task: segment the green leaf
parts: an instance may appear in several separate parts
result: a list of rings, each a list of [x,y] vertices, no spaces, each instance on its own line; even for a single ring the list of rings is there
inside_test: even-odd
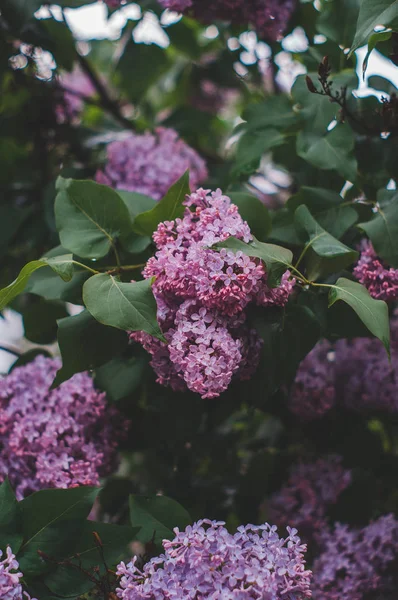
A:
[[[363,63],[362,69],[364,78],[366,72],[370,55],[372,52],[380,42],[388,41],[392,35],[392,31],[385,32],[378,32],[373,34],[369,37],[368,44],[368,50]]]
[[[174,537],[173,528],[177,527],[183,529],[191,523],[191,518],[188,512],[178,503],[174,500],[165,496],[150,496],[130,495],[130,518],[132,526],[141,528],[137,537],[141,542],[146,543],[153,540],[156,545],[160,545],[163,539],[171,539]]]
[[[0,486],[0,550],[5,552],[7,545],[10,545],[14,553],[17,553],[22,543],[23,537],[21,529],[21,517],[19,505],[8,479],[6,479]]]
[[[142,376],[147,362],[146,357],[141,355],[130,357],[127,359],[119,358],[115,358],[108,363],[96,369],[95,377],[96,385],[101,389],[105,391],[109,400],[116,402],[130,395],[136,391],[142,380]]]
[[[261,241],[269,235],[272,227],[271,218],[268,210],[264,204],[256,197],[246,192],[230,192],[229,196],[234,204],[238,206],[239,212],[241,216],[248,224],[253,234]]]
[[[135,219],[139,214],[152,210],[158,203],[152,198],[139,193],[120,190],[117,190],[117,192],[127,207],[132,223]],[[119,239],[123,247],[130,253],[139,253],[145,250],[151,243],[151,237],[144,235],[138,235],[134,231]]]
[[[335,0],[335,1],[323,3],[321,13],[317,21],[317,30],[327,38],[339,45],[342,50],[351,46],[355,33],[359,9],[362,0]]]
[[[160,76],[168,70],[170,64],[167,52],[155,44],[135,43],[132,38],[126,46],[123,54],[116,68],[116,72],[120,78],[120,85],[126,92],[130,100],[135,102],[141,99],[152,85],[158,82]]]
[[[353,152],[354,148],[355,139],[353,131],[348,124],[338,123],[330,132],[326,131],[320,136],[311,131],[300,131],[297,140],[297,154],[304,159],[316,167],[327,170],[335,170],[349,181],[355,182],[357,173],[357,162]]]
[[[84,525],[80,536],[79,536],[72,556],[68,557],[69,561],[83,569],[90,571],[95,568],[101,576],[106,575],[102,557],[110,568],[114,568],[120,559],[124,558],[128,552],[128,544],[134,540],[138,530],[127,525],[119,525],[87,521]],[[60,566],[45,578],[44,582],[49,589],[59,597],[64,598],[75,598],[88,592],[93,588],[93,582],[87,578],[87,574],[67,566]],[[99,536],[102,544],[102,556],[96,544],[93,532]],[[74,557],[78,553],[78,558]]]
[[[90,181],[66,179],[59,177],[57,181],[57,188],[58,192],[55,202],[55,213],[56,223],[62,245],[70,251],[84,258],[98,259],[106,255],[119,237],[128,235],[132,230],[132,225],[127,207],[119,195],[112,188]]]
[[[64,318],[58,322],[58,342],[62,358],[62,367],[57,373],[52,387],[56,387],[77,373],[96,368],[104,364],[125,350],[128,344],[128,338],[126,334],[111,327],[106,327],[94,319],[86,309],[77,315]]]
[[[235,162],[233,166],[233,173],[237,175],[249,175],[255,172],[259,167],[262,156],[273,148],[280,146],[285,142],[285,136],[276,129],[272,128],[256,131],[250,131],[242,135],[238,142],[236,151]]]
[[[376,26],[382,26],[394,29],[398,28],[398,0],[390,1],[392,0],[362,0],[357,25],[355,37],[351,48],[350,55],[358,48],[366,43],[368,39],[373,33]]]
[[[334,267],[341,269],[353,263],[358,256],[358,252],[348,247],[332,236],[319,225],[305,205],[302,205],[295,210],[295,221],[300,230],[305,231],[309,240],[302,254],[310,248],[320,257],[324,259],[338,259],[338,264]]]
[[[1,5],[2,15],[10,24],[15,30],[19,30],[25,26],[33,17],[34,14],[40,7],[43,1],[39,0],[3,0]]]
[[[388,353],[390,352],[390,340],[389,317],[387,304],[383,301],[373,299],[366,288],[360,284],[344,278],[339,278],[335,285],[332,286],[329,295],[329,307],[339,300],[346,302],[354,310],[365,325],[374,336],[381,340]]]
[[[133,227],[138,234],[151,236],[156,229],[159,223],[167,220],[170,221],[178,217],[182,217],[184,210],[183,202],[186,196],[190,194],[189,177],[188,170],[168,191],[162,199],[154,208],[137,216],[134,222]]]
[[[46,266],[50,266],[57,274],[61,276],[63,280],[68,281],[71,279],[73,271],[73,265],[71,262],[72,255],[65,255],[65,256],[50,258],[44,258],[30,262],[23,267],[18,276],[10,285],[0,290],[0,310],[3,310],[13,299],[24,291],[30,277],[37,269]]]
[[[24,334],[26,338],[32,342],[39,344],[51,344],[56,340],[57,334],[57,320],[64,318],[68,316],[65,306],[59,302],[50,302],[40,299],[39,301],[31,304],[23,311],[23,318]]]
[[[76,538],[90,512],[99,489],[85,486],[65,490],[61,489],[42,490],[27,497],[20,503],[22,528],[24,540],[18,555],[20,566],[26,576],[37,575],[48,570],[48,566],[38,554],[38,549],[56,559],[60,559],[66,556],[76,543]]]
[[[261,259],[265,263],[268,275],[268,281],[269,285],[277,285],[280,278],[283,274],[291,265],[293,255],[291,251],[285,248],[272,244],[263,243],[255,239],[248,244],[231,236],[225,241],[214,246],[215,249],[226,248],[236,252],[242,252],[251,257],[256,257]]]
[[[295,125],[299,120],[298,116],[293,110],[291,102],[286,95],[271,96],[261,103],[256,104],[252,102],[245,110],[242,117],[247,123],[239,125],[237,130],[243,129],[247,131],[257,131],[261,128],[269,128],[285,129]]]
[[[396,193],[387,205],[383,206],[379,203],[377,207],[377,211],[375,215],[370,221],[358,224],[358,227],[364,230],[371,240],[377,254],[389,264],[392,268],[398,268],[398,193]]]
[[[76,57],[75,41],[72,33],[69,28],[62,22],[57,21],[53,19],[41,19],[40,24],[48,35],[49,37],[48,43],[43,44],[46,50],[50,50],[56,60],[57,66],[61,66],[70,72],[73,68]]]
[[[157,305],[151,289],[151,281],[147,280],[130,283],[122,283],[112,275],[106,274],[99,274],[88,279],[83,287],[83,297],[85,305],[94,318],[102,324],[128,331],[144,331],[160,339],[165,340],[157,321]]]

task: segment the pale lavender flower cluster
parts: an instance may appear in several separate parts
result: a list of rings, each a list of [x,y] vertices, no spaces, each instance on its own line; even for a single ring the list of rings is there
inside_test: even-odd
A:
[[[337,502],[340,495],[351,483],[351,472],[342,466],[340,457],[336,455],[331,455],[325,458],[321,458],[313,463],[300,463],[292,467],[288,481],[284,487],[270,498],[268,507],[271,520],[281,527],[285,527],[287,523],[292,523],[299,529],[304,541],[309,542],[321,536],[327,527],[327,512],[330,507]]]
[[[7,376],[0,380],[0,482],[8,476],[19,499],[42,488],[67,488],[82,485],[99,485],[100,477],[110,474],[117,467],[117,443],[125,434],[128,424],[123,422],[118,411],[113,407],[107,408],[105,395],[95,390],[91,377],[84,373],[76,375],[56,389],[49,390],[61,361],[40,356],[27,365],[16,368]]]
[[[270,40],[277,40],[284,31],[296,5],[296,0],[159,0],[160,4],[165,8],[184,13],[190,14],[205,22],[212,23],[216,20],[224,20],[239,24],[248,23],[252,25],[260,35]]]
[[[88,76],[76,66],[73,71],[69,73],[65,71],[60,78],[60,83],[63,93],[56,107],[56,118],[59,123],[71,122],[74,123],[78,121],[84,108],[84,98],[91,98],[95,93],[95,89]]]
[[[302,545],[296,529],[287,528],[289,534],[285,539],[278,536],[276,527],[267,524],[259,526],[249,525],[239,527],[234,535],[230,534],[223,523],[204,519],[188,527],[181,533],[178,528],[174,529],[176,536],[172,541],[163,540],[164,554],[152,559],[140,570],[137,565],[135,557],[129,564],[120,563],[117,572],[121,578],[117,596],[123,600],[163,600],[168,599],[183,600],[204,598],[215,600],[247,600],[251,599],[284,600],[301,600],[311,597],[310,587],[311,571],[306,570],[304,558],[306,546]]]
[[[291,390],[290,397],[290,410],[303,421],[310,421],[321,417],[331,409],[335,404],[336,397],[335,388],[335,375],[333,346],[326,339],[318,343],[301,363]]]
[[[398,573],[397,569],[398,551],[398,522],[392,514],[380,518],[362,529],[350,529],[347,525],[337,524],[331,532],[324,532],[323,539],[323,553],[314,561],[314,576],[312,588],[314,600],[378,600],[390,598],[395,598],[398,587]]]
[[[30,597],[28,593],[23,590],[20,580],[24,575],[18,571],[19,567],[19,564],[14,555],[10,547],[8,545],[6,552],[6,557],[2,560],[0,560],[0,596],[1,600],[38,600]],[[0,558],[2,558],[3,553],[0,549]]]
[[[141,193],[151,197],[156,200],[160,200],[174,183],[189,169],[191,186],[193,190],[206,180],[208,175],[205,162],[198,153],[184,142],[173,129],[159,127],[152,133],[137,134],[129,133],[124,139],[112,142],[107,147],[107,162],[103,170],[99,170],[96,175],[96,181],[118,189]]]
[[[372,297],[389,302],[393,301],[398,299],[398,270],[387,266],[377,255],[370,241],[365,240],[362,244],[361,252],[359,260],[353,272],[358,281],[366,287]]]
[[[279,288],[270,288],[267,284],[267,274],[261,261],[226,249],[214,250],[210,247],[233,236],[248,242],[252,239],[249,227],[242,219],[236,206],[219,189],[215,192],[199,189],[185,200],[186,209],[182,219],[161,223],[153,237],[158,249],[156,255],[147,262],[144,272],[146,278],[157,277],[152,287],[158,304],[158,320],[168,344],[156,340],[146,333],[131,333],[132,339],[140,341],[152,356],[152,365],[158,376],[158,383],[170,385],[174,390],[189,389],[198,393],[204,398],[214,398],[227,389],[233,377],[249,379],[257,367],[262,343],[255,332],[246,325],[245,308],[252,302],[265,306],[283,306],[287,301],[294,285],[289,272],[284,273]]]

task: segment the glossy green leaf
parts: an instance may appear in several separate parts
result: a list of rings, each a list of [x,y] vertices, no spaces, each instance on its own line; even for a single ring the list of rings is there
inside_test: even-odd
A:
[[[378,205],[376,214],[370,221],[359,223],[357,226],[363,229],[371,240],[377,254],[387,262],[391,267],[398,268],[398,194],[394,194],[388,204]]]
[[[366,288],[360,284],[344,278],[339,278],[335,285],[332,286],[329,295],[329,306],[332,306],[337,301],[341,300],[348,304],[354,310],[365,325],[374,336],[380,339],[388,353],[390,348],[390,339],[389,316],[387,304],[383,301],[372,298]]]
[[[139,386],[142,380],[143,372],[147,363],[146,356],[140,355],[127,358],[116,358],[104,365],[96,369],[95,380],[98,387],[106,392],[109,400],[116,402],[134,393]]]
[[[79,530],[83,527],[85,521],[99,492],[99,488],[83,486],[65,490],[59,489],[42,490],[27,497],[20,503],[22,528],[24,539],[18,555],[18,559],[25,575],[38,575],[48,570],[49,566],[39,555],[37,551],[42,551],[56,559],[60,559],[66,556],[74,547]]]
[[[65,179],[59,177],[57,181],[57,188],[58,192],[55,202],[55,213],[56,223],[62,245],[70,251],[84,258],[98,259],[106,255],[119,237],[128,235],[132,230],[132,225],[127,207],[117,192],[110,188],[92,181]]]
[[[144,543],[152,541],[159,546],[163,539],[171,539],[174,537],[173,528],[176,527],[183,529],[192,522],[189,514],[179,503],[172,499],[165,496],[148,496],[130,495],[130,519],[132,526],[141,528],[137,536],[140,541]]]
[[[57,320],[68,317],[68,313],[63,303],[59,302],[49,302],[39,298],[38,301],[31,304],[23,311],[23,324],[25,337],[32,342],[39,344],[51,344],[56,340],[58,327]]]
[[[168,191],[161,201],[149,211],[137,215],[134,221],[134,231],[141,235],[146,235],[151,236],[156,229],[159,223],[168,220],[170,221],[182,216],[184,211],[183,201],[190,192],[189,179],[189,172],[187,171]]]
[[[238,142],[236,151],[235,162],[233,166],[233,173],[237,175],[249,175],[255,172],[259,167],[262,156],[273,148],[282,145],[285,141],[284,135],[274,128],[267,128],[267,129],[256,131],[250,131],[242,135]]]
[[[262,241],[269,235],[272,226],[271,217],[267,208],[258,198],[246,192],[229,192],[229,196],[234,204],[238,206],[239,212],[241,216],[248,224],[253,235],[255,235],[258,240]]]
[[[20,508],[14,492],[7,478],[0,486],[0,550],[4,553],[9,544],[12,548],[13,552],[17,553],[22,543],[23,537],[21,527],[21,517]]]
[[[64,281],[68,281],[72,278],[73,268],[72,255],[66,255],[52,258],[44,258],[30,262],[23,267],[18,276],[10,285],[0,290],[0,310],[1,310],[10,303],[13,299],[24,291],[31,275],[38,269],[49,265]]]
[[[270,285],[277,285],[283,273],[291,266],[293,255],[291,251],[285,248],[272,244],[263,243],[255,239],[248,244],[231,236],[223,242],[215,245],[215,248],[226,248],[236,252],[242,252],[248,256],[260,258],[265,264],[268,272],[268,281]]]
[[[128,283],[121,282],[115,277],[106,273],[93,276],[87,280],[83,287],[83,297],[85,305],[94,318],[102,324],[128,331],[144,331],[160,339],[164,338],[157,321],[157,306],[152,290],[150,280]]]
[[[295,214],[295,221],[299,229],[305,231],[308,237],[308,242],[305,249],[311,248],[319,257],[327,259],[339,259],[340,269],[354,262],[358,256],[358,252],[348,247],[335,238],[322,228],[304,204],[296,209]]]
[[[373,33],[376,26],[382,26],[394,29],[398,28],[398,0],[362,0],[358,18],[356,34],[352,45],[350,54],[353,53],[356,49],[365,44]]]
[[[77,315],[64,318],[58,322],[58,342],[62,358],[62,367],[57,373],[52,387],[56,387],[77,373],[98,367],[108,362],[123,352],[127,347],[128,339],[126,334],[111,327],[106,327],[93,318],[89,311],[85,310]]]

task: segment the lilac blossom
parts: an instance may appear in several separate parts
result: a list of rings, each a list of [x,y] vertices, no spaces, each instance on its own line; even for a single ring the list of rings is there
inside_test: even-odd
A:
[[[228,249],[214,250],[210,246],[234,236],[248,243],[252,238],[249,227],[239,214],[237,206],[219,190],[215,192],[199,189],[186,198],[183,218],[161,223],[153,237],[158,249],[154,257],[149,259],[143,273],[146,278],[156,277],[153,287],[158,306],[158,320],[167,341],[163,343],[142,332],[131,334],[131,339],[139,341],[152,356],[152,365],[158,377],[157,381],[176,390],[189,389],[206,398],[214,398],[227,389],[233,378],[248,379],[253,375],[259,361],[262,343],[256,332],[247,325],[245,308],[251,303],[266,306],[285,306],[295,284],[289,272],[285,273],[278,288],[270,288],[267,284],[267,273],[261,261]]]
[[[78,121],[84,108],[84,98],[91,98],[95,93],[95,88],[87,75],[76,66],[71,73],[65,72],[60,78],[60,85],[63,93],[56,107],[56,118],[59,123],[72,122]]]
[[[321,536],[327,527],[327,512],[330,506],[336,503],[340,495],[349,485],[351,481],[351,473],[342,466],[340,456],[332,455],[326,458],[322,458],[313,463],[300,463],[292,467],[288,481],[284,487],[270,498],[269,505],[269,516],[279,526],[284,527],[289,522],[299,529],[302,536],[308,542]]]
[[[20,581],[24,574],[18,571],[19,567],[19,564],[14,555],[10,547],[8,546],[6,551],[6,555],[4,559],[0,561],[0,596],[1,600],[38,600],[34,598],[31,598],[27,592],[24,592]],[[3,556],[3,553],[0,549],[0,560]]]
[[[303,421],[310,421],[322,417],[334,406],[336,401],[334,356],[333,347],[328,341],[322,339],[311,351],[302,362],[297,372],[295,380],[290,393],[289,406],[292,412]]]
[[[128,424],[122,421],[118,411],[113,407],[107,408],[105,394],[95,390],[91,377],[84,373],[74,375],[71,379],[52,391],[50,387],[61,361],[40,356],[29,364],[16,368],[7,376],[0,380],[0,482],[8,476],[19,499],[42,488],[67,488],[82,485],[99,485],[100,478],[113,472],[117,465],[117,442],[124,437]]]
[[[208,23],[212,23],[216,20],[224,20],[239,24],[248,23],[252,25],[260,35],[265,37],[270,40],[277,40],[284,31],[296,5],[296,0],[159,0],[160,4],[165,8],[180,12],[192,14],[199,19]]]
[[[398,270],[387,266],[377,255],[370,241],[366,240],[362,244],[360,258],[353,272],[358,281],[366,287],[372,297],[389,302],[393,301],[398,299]]]
[[[186,144],[173,129],[159,127],[152,133],[137,134],[129,133],[121,140],[111,142],[107,147],[107,161],[103,170],[99,170],[96,175],[96,181],[118,189],[141,193],[151,197],[156,200],[160,200],[174,183],[189,169],[191,187],[195,188],[206,179],[208,174],[204,160],[198,155],[196,151]]]
[[[127,566],[123,562],[118,565],[117,572],[120,578],[120,586],[116,592],[119,599],[126,600],[163,600],[167,599],[184,600],[197,600],[206,598],[214,600],[246,600],[250,599],[285,600],[301,600],[311,597],[310,586],[311,572],[305,569],[304,557],[306,546],[302,545],[296,529],[287,528],[288,535],[285,539],[278,536],[276,527],[267,524],[259,526],[250,525],[240,526],[234,535],[228,532],[223,523],[204,519],[180,532],[178,528],[174,529],[175,537],[172,541],[163,540],[164,554],[150,560],[142,569],[138,569],[136,556]]]
[[[323,547],[323,553],[314,561],[314,576],[312,588],[314,600],[376,600],[397,592],[398,586],[398,579],[396,565],[398,557],[398,522],[392,514],[380,518],[362,529],[350,529],[347,525],[337,524],[331,532],[324,532],[322,537]]]

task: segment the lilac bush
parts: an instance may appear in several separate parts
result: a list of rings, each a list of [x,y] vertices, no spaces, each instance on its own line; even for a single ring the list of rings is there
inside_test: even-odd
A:
[[[358,262],[353,271],[355,276],[359,282],[366,286],[372,297],[390,302],[398,299],[398,270],[388,266],[377,255],[371,242],[366,240],[362,244],[360,257]]]
[[[105,394],[95,390],[91,376],[85,373],[77,374],[56,389],[49,389],[61,364],[59,360],[39,356],[29,364],[14,369],[11,374],[0,379],[0,481],[8,477],[19,498],[43,488],[67,488],[82,485],[99,485],[100,479],[114,471],[118,462],[117,445],[127,432],[128,422],[121,420],[117,409],[106,405]]]
[[[286,538],[279,537],[276,527],[267,524],[259,526],[249,525],[239,527],[235,534],[228,533],[224,523],[203,519],[181,531],[175,528],[175,538],[171,541],[163,540],[164,554],[150,560],[141,570],[137,565],[136,556],[129,564],[119,563],[117,574],[121,577],[117,596],[123,600],[160,600],[168,598],[185,599],[213,598],[211,599],[237,600],[265,598],[280,600],[300,600],[311,596],[310,588],[311,572],[305,568],[304,555],[307,547],[301,543],[296,529],[287,528],[288,534]]]
[[[267,273],[260,259],[252,259],[240,252],[235,253],[226,249],[214,250],[210,246],[234,236],[247,242],[252,239],[248,225],[240,216],[236,205],[219,190],[212,192],[200,188],[185,200],[184,218],[160,223],[153,237],[158,250],[147,263],[143,273],[146,278],[156,277],[153,287],[158,306],[158,320],[168,343],[158,340],[145,333],[132,333],[131,338],[141,343],[152,356],[152,365],[161,384],[180,390],[186,387],[206,398],[214,398],[227,389],[233,377],[243,379],[249,378],[257,368],[262,343],[256,332],[246,325],[245,309],[251,303],[266,307],[286,305],[295,282],[287,270],[283,276],[279,287],[271,288],[267,285]]]
[[[27,592],[23,590],[20,580],[23,576],[23,574],[17,570],[19,569],[19,564],[14,555],[10,547],[8,545],[6,552],[6,556],[0,562],[0,596],[2,600],[38,600],[34,598],[31,598]],[[3,556],[3,553],[0,549],[0,560]]]
[[[187,145],[174,130],[160,127],[153,133],[148,132],[143,134],[127,133],[124,139],[112,142],[107,147],[107,161],[103,170],[97,171],[96,180],[100,183],[106,184],[118,189],[141,193],[149,196],[156,200],[160,200],[174,183],[189,169],[191,186],[193,190],[207,179],[206,164],[196,151]]]
[[[312,586],[314,600],[376,600],[380,598],[393,598],[397,590],[398,581],[396,563],[398,556],[398,521],[391,514],[380,518],[361,529],[352,529],[346,525],[337,523],[331,531],[323,533],[322,540],[323,550],[314,563],[314,578]]]
[[[193,15],[203,21],[211,23],[218,19],[230,21],[238,23],[248,23],[252,25],[260,35],[272,40],[278,39],[284,31],[296,5],[295,0],[217,0],[213,1],[209,0],[159,0],[160,4],[165,8],[180,12],[186,12]]]
[[[340,495],[349,485],[351,481],[351,472],[343,467],[341,457],[334,454],[325,458],[321,458],[312,463],[300,463],[293,466],[287,481],[280,491],[275,493],[269,500],[269,510],[270,518],[281,527],[285,527],[287,523],[291,523],[298,528],[305,541],[311,541],[322,537],[323,533],[327,527],[327,512],[330,507],[337,502]]]

